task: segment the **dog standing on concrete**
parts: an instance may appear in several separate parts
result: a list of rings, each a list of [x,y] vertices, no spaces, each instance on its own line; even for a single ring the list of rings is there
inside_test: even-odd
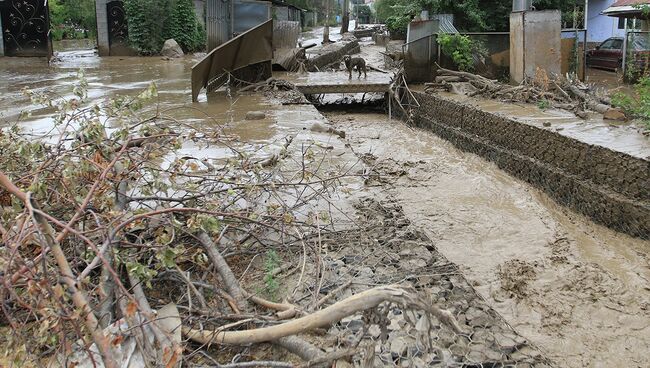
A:
[[[358,78],[360,78],[363,70],[364,78],[367,78],[367,69],[365,59],[358,57],[353,58],[349,55],[344,55],[343,60],[345,64],[347,70],[349,74],[349,79],[352,79],[352,71],[356,66],[358,73]]]

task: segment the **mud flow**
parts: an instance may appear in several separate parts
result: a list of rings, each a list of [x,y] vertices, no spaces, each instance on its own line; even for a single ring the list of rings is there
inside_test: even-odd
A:
[[[280,156],[284,163],[267,175],[303,182],[322,180],[319,175],[339,175],[336,184],[320,192],[304,190],[313,200],[297,211],[297,219],[319,231],[289,246],[283,239],[258,239],[256,244],[278,243],[278,264],[269,271],[261,250],[232,247],[225,256],[240,282],[255,291],[265,288],[264,280],[270,273],[279,280],[276,301],[288,300],[307,314],[378,286],[403,286],[411,297],[357,313],[318,330],[305,339],[329,352],[357,349],[338,361],[337,366],[468,367],[647,367],[650,344],[650,242],[617,233],[554,203],[547,195],[478,156],[458,150],[451,143],[358,103],[360,96],[334,95],[319,101],[346,107],[319,111],[303,97],[263,93],[240,94],[223,89],[191,103],[190,72],[201,54],[171,61],[158,58],[113,57],[99,58],[93,49],[60,52],[51,65],[37,59],[0,60],[0,125],[4,128],[16,125],[36,140],[56,137],[51,108],[33,105],[23,89],[74,98],[71,90],[82,74],[88,84],[88,99],[98,104],[110,98],[135,96],[154,82],[158,92],[157,100],[143,114],[159,111],[188,124],[223,128],[223,135],[238,137],[237,155],[265,158]],[[210,353],[223,365],[241,356],[299,362],[298,358],[266,344],[261,347],[212,347]],[[590,127],[558,114],[551,129],[598,143],[599,129],[616,130],[602,121]],[[235,153],[223,146],[198,147],[188,140],[177,153],[198,160],[210,158],[224,164]],[[160,277],[151,301],[155,309],[170,301],[185,303],[185,291]],[[613,147],[642,157],[648,154],[647,142],[634,140],[626,127],[616,131]],[[184,322],[217,328],[231,315],[182,311]],[[383,67],[382,48],[363,40],[361,54],[371,66]],[[263,318],[236,322],[236,328],[249,325],[268,326],[283,323],[270,312]],[[283,189],[263,197],[262,207],[285,202],[293,189]],[[303,43],[320,42],[323,29],[303,35]],[[317,170],[308,173],[303,163],[317,156]],[[506,108],[501,104],[482,102],[486,112]],[[528,114],[530,126],[543,125],[537,114]],[[213,308],[229,308],[223,301]],[[332,29],[333,40],[341,37]]]

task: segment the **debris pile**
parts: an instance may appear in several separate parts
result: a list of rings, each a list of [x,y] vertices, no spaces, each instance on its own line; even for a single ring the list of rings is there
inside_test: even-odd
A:
[[[470,96],[480,96],[506,102],[515,102],[532,103],[573,112],[583,119],[587,117],[587,111],[589,110],[604,114],[606,118],[625,118],[624,114],[618,109],[612,107],[609,99],[595,93],[587,86],[576,79],[568,78],[560,80],[551,80],[543,70],[538,69],[535,78],[528,80],[520,85],[514,86],[467,72],[455,71],[438,67],[435,83],[426,83],[425,91],[430,93],[442,89],[447,91]]]
[[[326,165],[332,150],[306,141],[297,150],[292,135],[271,146],[240,142],[217,124],[193,124],[172,119],[156,109],[150,117],[142,108],[158,95],[154,85],[135,97],[98,105],[86,105],[85,80],[75,87],[76,99],[64,100],[30,92],[32,100],[57,108],[57,133],[40,140],[14,129],[1,132],[0,147],[7,157],[0,165],[0,193],[3,221],[0,249],[3,341],[4,353],[22,364],[89,367],[150,366],[271,366],[275,367],[376,366],[489,365],[508,363],[545,367],[549,363],[480,299],[455,266],[444,258],[425,235],[413,228],[398,204],[361,199],[352,213],[337,209],[338,183],[354,174]],[[286,84],[269,82],[263,88],[290,88]]]

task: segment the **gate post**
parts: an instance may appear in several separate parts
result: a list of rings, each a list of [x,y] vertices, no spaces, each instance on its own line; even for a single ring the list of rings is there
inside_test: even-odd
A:
[[[96,0],[95,3],[96,8],[97,30],[97,40],[99,56],[110,56],[109,31],[107,8],[107,0]]]
[[[4,56],[4,41],[2,23],[2,18],[0,15],[0,56]],[[0,10],[1,12],[1,8]]]

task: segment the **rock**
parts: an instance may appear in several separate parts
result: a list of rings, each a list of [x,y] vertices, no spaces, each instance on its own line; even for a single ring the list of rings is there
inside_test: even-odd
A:
[[[627,119],[626,115],[619,109],[615,108],[610,108],[603,114],[603,118],[606,120],[614,120],[623,121]]]
[[[166,40],[161,51],[161,55],[165,57],[172,58],[179,58],[184,56],[184,53],[182,49],[178,43],[173,39],[170,39]]]
[[[320,122],[316,121],[317,122],[312,122],[311,125],[310,130],[314,132],[327,133],[329,133],[337,135],[341,138],[345,138],[346,137],[346,133],[327,126]]]
[[[546,127],[550,127],[551,125],[551,123],[549,122],[543,122],[543,126]]]
[[[396,337],[391,341],[390,350],[390,351],[394,358],[403,357],[405,357],[407,351],[408,345],[408,344],[405,338],[401,337]]]
[[[348,316],[350,317],[343,318],[340,322],[341,326],[345,329],[347,329],[355,333],[359,331],[363,328],[364,324],[361,316]]]
[[[246,113],[245,119],[248,120],[261,120],[266,118],[266,114],[264,112],[258,111],[250,111]]]

